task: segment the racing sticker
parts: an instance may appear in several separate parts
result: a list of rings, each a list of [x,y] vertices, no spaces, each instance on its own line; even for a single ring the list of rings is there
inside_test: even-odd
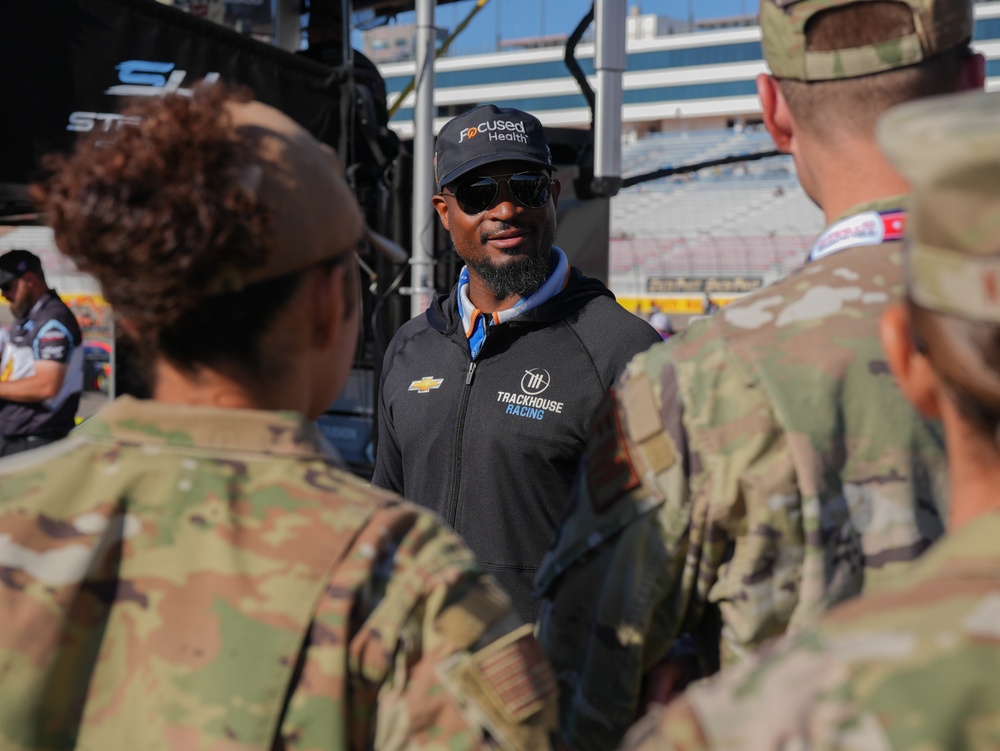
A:
[[[616,409],[615,389],[611,388],[608,397],[603,400],[594,416],[588,436],[586,477],[591,505],[596,514],[603,512],[623,496],[640,485],[640,480],[621,425],[620,417]]]

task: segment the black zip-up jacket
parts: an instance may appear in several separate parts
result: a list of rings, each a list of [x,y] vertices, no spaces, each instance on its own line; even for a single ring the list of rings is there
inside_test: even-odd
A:
[[[439,513],[467,542],[478,558],[512,597],[517,610],[526,621],[536,620],[538,605],[533,595],[533,577],[566,509],[591,416],[598,403],[631,358],[661,339],[652,327],[622,308],[602,282],[585,277],[575,267],[564,290],[542,305],[506,323],[489,327],[480,354],[473,363],[457,306],[457,288],[436,298],[426,313],[409,321],[395,335],[385,356],[379,397],[378,448],[373,484],[393,490]]]

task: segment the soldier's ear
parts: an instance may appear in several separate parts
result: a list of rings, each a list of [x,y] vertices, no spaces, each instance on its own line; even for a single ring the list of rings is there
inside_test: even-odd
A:
[[[884,312],[880,327],[880,336],[889,367],[900,389],[909,402],[925,417],[940,418],[941,412],[939,380],[927,355],[918,344],[908,307],[903,303],[897,303]]]
[[[794,121],[780,88],[778,80],[769,74],[758,74],[756,84],[763,114],[764,123],[777,148],[784,153],[791,153],[795,134]]]

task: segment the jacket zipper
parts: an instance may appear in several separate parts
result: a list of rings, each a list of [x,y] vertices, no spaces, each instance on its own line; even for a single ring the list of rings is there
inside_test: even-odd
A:
[[[476,361],[472,360],[470,363],[465,382],[455,437],[455,446],[452,477],[452,487],[446,510],[446,521],[451,528],[455,528],[457,516],[457,507],[461,478],[465,421],[471,393],[471,387],[476,367]]]

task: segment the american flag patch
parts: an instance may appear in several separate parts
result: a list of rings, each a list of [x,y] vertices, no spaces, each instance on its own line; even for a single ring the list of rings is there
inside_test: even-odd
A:
[[[530,625],[526,625],[476,654],[476,664],[483,681],[508,717],[515,722],[519,722],[531,716],[556,697],[558,690],[554,675],[533,633]]]

